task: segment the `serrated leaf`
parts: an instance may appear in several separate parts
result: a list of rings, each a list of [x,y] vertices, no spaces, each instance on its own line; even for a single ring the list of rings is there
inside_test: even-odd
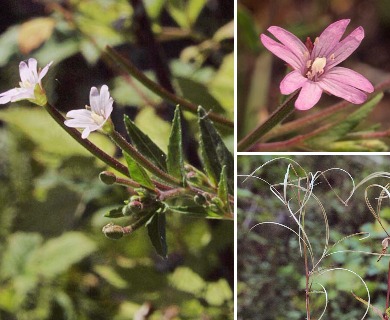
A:
[[[234,163],[233,156],[226,147],[221,137],[215,128],[213,123],[207,116],[205,111],[202,107],[198,107],[198,119],[200,130],[200,145],[202,161],[205,169],[208,175],[215,185],[217,185],[219,180],[220,175],[223,166],[226,166],[226,170],[228,189],[230,193],[233,193],[233,185]]]
[[[319,146],[323,147],[332,142],[338,140],[342,138],[347,134],[351,132],[359,123],[367,117],[367,116],[383,97],[383,92],[380,92],[367,102],[361,106],[354,112],[343,119],[342,119],[330,127],[329,129],[310,139],[306,142],[308,145],[315,146]]]
[[[129,136],[132,142],[139,152],[143,154],[144,156],[155,164],[162,170],[166,172],[167,169],[166,164],[166,155],[149,137],[145,134],[131,121],[129,117],[125,115],[124,118],[124,122]]]
[[[120,207],[112,209],[106,213],[105,212],[104,217],[111,218],[119,218],[124,216],[122,212],[122,210],[123,206]]]
[[[161,257],[166,258],[167,256],[166,230],[166,220],[165,213],[155,213],[150,220],[147,225],[148,233],[150,239],[156,251]]]
[[[173,176],[177,178],[181,181],[183,181],[184,165],[183,155],[182,138],[181,118],[180,113],[180,109],[178,106],[175,111],[174,119],[173,119],[170,137],[168,146],[167,167],[168,173]]]
[[[147,173],[145,169],[134,160],[130,155],[125,152],[123,152],[124,157],[128,166],[128,168],[131,178],[142,186],[151,190],[155,190],[155,187],[153,183]]]
[[[36,272],[48,278],[52,278],[65,271],[73,264],[78,262],[82,259],[89,255],[97,249],[96,243],[80,232],[68,232],[61,236],[47,241],[36,251],[30,262],[30,268]]]
[[[228,200],[228,188],[227,179],[226,166],[223,166],[220,176],[220,179],[218,185],[218,196],[222,201],[226,209],[227,208],[228,208],[229,201]]]

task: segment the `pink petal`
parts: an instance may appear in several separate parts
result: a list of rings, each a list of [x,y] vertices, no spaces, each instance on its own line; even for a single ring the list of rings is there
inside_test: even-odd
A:
[[[374,91],[374,87],[365,77],[358,73],[350,69],[341,67],[335,67],[325,73],[322,78],[332,81],[334,80],[356,88],[366,92],[370,93]]]
[[[92,111],[93,111],[98,114],[100,114],[100,95],[98,90],[96,87],[92,87],[90,91],[90,104]]]
[[[110,115],[112,111],[112,106],[113,100],[114,99],[110,98],[109,90],[107,85],[103,85],[101,88],[100,93],[100,113],[98,113],[106,118]]]
[[[295,70],[286,75],[280,84],[280,90],[282,94],[287,95],[302,87],[309,80],[303,76],[301,74],[299,71]]]
[[[337,65],[346,59],[355,51],[362,41],[364,37],[364,30],[362,27],[358,27],[349,35],[338,44],[329,54],[330,54],[328,58],[333,55],[334,55],[334,60],[330,60],[328,59],[328,63],[325,70],[329,70],[332,67]]]
[[[21,61],[19,65],[19,69],[20,77],[22,82],[29,81],[31,76],[31,74],[28,65],[23,61]]]
[[[18,94],[18,89],[20,88],[14,88],[0,94],[0,104],[5,104],[11,101],[12,97]]]
[[[52,65],[53,61],[48,64],[40,71],[39,76],[39,81],[41,81],[43,77],[47,74],[48,71],[50,66]]]
[[[301,70],[302,66],[303,68],[301,61],[295,55],[295,54],[283,45],[275,41],[269,37],[261,33],[260,37],[261,41],[265,47],[275,55],[290,65],[296,70]]]
[[[79,119],[86,122],[94,123],[94,122],[91,115],[91,111],[86,109],[79,109],[77,110],[73,110],[69,111],[66,115],[66,117],[71,118]]]
[[[34,88],[17,88],[17,92],[12,96],[10,101],[13,102],[14,102],[27,99],[35,99],[34,90]]]
[[[288,31],[282,28],[276,26],[272,26],[268,28],[269,32],[274,35],[276,39],[277,39],[289,50],[299,59],[301,65],[305,65],[306,61],[306,58],[304,58],[305,52],[309,57],[308,52],[308,50],[304,44],[294,35]]]
[[[322,32],[313,48],[312,57],[312,61],[317,57],[326,57],[331,50],[338,44],[348,25],[351,19],[344,19],[338,21],[331,24]]]
[[[89,128],[85,128],[82,133],[82,138],[85,139],[88,137],[91,131]]]
[[[324,90],[336,96],[344,99],[350,102],[356,104],[360,104],[367,100],[367,95],[363,92],[348,84],[338,81],[334,79],[330,80],[323,77],[317,84]]]
[[[311,81],[307,81],[302,88],[298,97],[296,101],[295,102],[295,107],[299,110],[307,110],[312,108],[319,100],[321,96],[322,92],[322,90],[320,86],[316,83]]]

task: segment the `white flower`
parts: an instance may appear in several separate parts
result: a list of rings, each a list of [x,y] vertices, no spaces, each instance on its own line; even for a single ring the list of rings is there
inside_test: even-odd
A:
[[[65,116],[69,118],[74,118],[65,121],[64,123],[69,127],[80,128],[84,128],[82,135],[83,139],[87,138],[90,133],[99,129],[102,128],[105,123],[110,116],[113,109],[113,100],[110,96],[109,90],[106,84],[101,87],[100,94],[96,87],[92,87],[90,93],[90,107],[86,105],[86,109],[71,110]]]
[[[19,70],[20,74],[21,82],[19,82],[20,87],[9,90],[0,94],[0,104],[4,104],[9,102],[13,102],[26,99],[34,100],[40,98],[35,96],[34,90],[38,84],[44,96],[44,92],[41,83],[42,78],[46,75],[50,66],[53,63],[51,62],[47,65],[39,72],[37,70],[37,59],[30,58],[27,63],[23,61],[19,63]]]

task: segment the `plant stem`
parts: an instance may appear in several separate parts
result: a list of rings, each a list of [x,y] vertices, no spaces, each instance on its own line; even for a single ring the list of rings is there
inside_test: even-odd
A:
[[[122,164],[117,160],[109,155],[99,148],[94,144],[88,140],[82,138],[80,133],[77,129],[68,127],[64,123],[65,119],[59,111],[53,106],[48,103],[44,107],[46,110],[55,121],[71,136],[80,144],[95,156],[102,161],[112,168],[124,175],[130,177],[127,167]]]
[[[256,128],[245,137],[238,143],[237,151],[246,151],[252,146],[264,135],[277,125],[294,111],[293,99],[297,96],[298,92],[293,93],[282,105],[280,105],[278,109],[274,111],[266,121]]]
[[[125,152],[129,154],[132,157],[142,166],[157,177],[168,183],[175,185],[180,186],[180,181],[167,173],[163,171],[151,162],[140,153],[134,146],[129,143],[116,131],[112,130],[109,134],[110,138]]]
[[[310,306],[309,287],[309,273],[308,266],[307,251],[306,244],[304,241],[304,255],[305,267],[306,283],[305,294],[306,306],[307,320],[310,320]]]
[[[106,46],[106,53],[114,62],[118,64],[150,90],[155,93],[159,96],[168,101],[174,104],[178,104],[186,110],[192,113],[197,114],[198,106],[191,102],[168,91],[147,77],[134,65],[128,60],[121,56],[116,50],[109,46]],[[215,122],[230,128],[234,128],[234,123],[231,121],[220,115],[210,111],[208,113],[208,117]]]
[[[389,261],[388,276],[387,293],[386,300],[385,317],[386,320],[388,319],[387,313],[386,312],[389,307],[390,293],[390,259]]]

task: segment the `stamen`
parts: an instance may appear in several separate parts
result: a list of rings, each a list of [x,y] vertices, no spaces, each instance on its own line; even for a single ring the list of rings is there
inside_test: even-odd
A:
[[[332,60],[335,60],[335,55],[333,54],[331,54],[330,59],[330,60],[334,61]]]
[[[306,67],[309,68],[311,67],[312,60],[308,60],[306,63]]]
[[[316,58],[312,64],[311,65],[308,65],[309,70],[308,71],[306,74],[307,78],[311,80],[316,77],[324,73],[324,69],[326,65],[326,58],[324,57],[320,58]],[[311,64],[311,59],[310,62]]]
[[[95,113],[96,112],[92,112],[91,115],[92,119],[96,122],[94,123],[100,124],[104,122],[104,117]]]
[[[316,37],[314,42],[314,46],[316,46],[318,44],[319,40],[319,39],[320,38]]]

